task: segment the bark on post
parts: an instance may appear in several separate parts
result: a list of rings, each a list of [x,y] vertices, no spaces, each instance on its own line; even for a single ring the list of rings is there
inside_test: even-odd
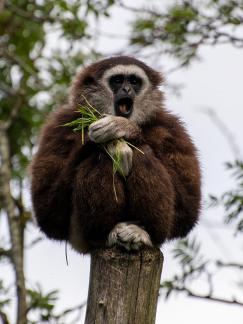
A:
[[[129,253],[113,248],[112,249],[96,250],[91,257],[91,265],[89,289],[88,301],[86,315],[85,324],[155,324],[156,311],[163,260],[163,256],[160,250],[156,248],[145,248],[138,252]]]

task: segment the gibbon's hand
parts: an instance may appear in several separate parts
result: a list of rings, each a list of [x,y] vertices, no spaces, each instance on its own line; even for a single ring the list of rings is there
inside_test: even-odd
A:
[[[132,150],[126,142],[122,141],[113,141],[109,143],[108,143],[106,147],[111,156],[114,157],[118,155],[120,158],[120,164],[122,171],[122,175],[126,176],[130,173],[132,166],[133,151]]]
[[[126,118],[118,116],[108,115],[93,123],[89,126],[89,136],[91,140],[97,143],[103,143],[116,139],[124,137],[128,137],[136,130],[136,126],[130,121]]]

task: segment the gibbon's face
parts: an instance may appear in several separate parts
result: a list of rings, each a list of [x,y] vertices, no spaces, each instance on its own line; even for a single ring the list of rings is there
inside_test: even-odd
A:
[[[112,90],[114,98],[114,106],[116,115],[124,117],[128,117],[132,113],[133,107],[133,103],[136,95],[140,92],[143,81],[138,75],[134,74],[115,74],[110,77],[109,82],[110,89]]]
[[[162,75],[146,66],[142,67],[143,63],[132,58],[126,57],[115,57],[98,62],[88,67],[77,76],[73,83],[69,99],[71,104],[76,108],[77,105],[84,103],[83,97],[87,98],[91,105],[97,109],[101,114],[105,114],[124,117],[140,125],[147,123],[154,117],[156,117],[156,113],[162,109],[163,105],[163,94],[158,87],[162,82]]]
[[[134,65],[118,65],[110,69],[105,72],[102,78],[102,83],[108,90],[112,96],[112,101],[113,111],[115,115],[124,117],[128,118],[132,116],[136,108],[136,105],[148,88],[149,86],[149,81],[147,76],[143,70],[139,67]]]

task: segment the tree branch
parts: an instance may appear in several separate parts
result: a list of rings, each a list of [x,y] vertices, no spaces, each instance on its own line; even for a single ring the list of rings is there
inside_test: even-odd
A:
[[[234,298],[231,299],[233,300],[223,299],[225,298],[213,297],[213,296],[209,294],[207,295],[203,295],[197,294],[192,291],[189,289],[185,287],[179,288],[181,287],[173,287],[173,290],[176,291],[184,292],[190,297],[206,300],[208,300],[221,303],[233,305],[238,306],[243,306],[243,302],[241,302]]]
[[[42,236],[40,236],[30,242],[27,246],[25,246],[26,249],[30,249],[31,248],[40,242],[43,241],[44,237]]]
[[[17,101],[10,114],[10,115],[6,121],[1,121],[0,124],[0,132],[1,130],[5,131],[9,129],[12,124],[13,121],[18,114],[19,110],[21,107],[22,102],[21,98],[17,98]]]
[[[2,324],[10,324],[9,320],[8,320],[7,316],[4,312],[0,310],[0,319],[2,320]]]
[[[142,8],[132,7],[128,5],[123,3],[123,1],[118,1],[118,5],[123,9],[136,13],[144,13],[152,15],[158,17],[165,17],[169,15],[164,14],[164,15],[160,12],[155,11],[148,8]]]
[[[1,161],[0,178],[0,190],[2,194],[3,199],[3,203],[6,210],[10,235],[11,242],[12,258],[12,262],[15,274],[15,278],[17,290],[18,305],[17,318],[17,324],[27,324],[26,313],[26,295],[25,284],[23,258],[23,240],[21,228],[20,223],[20,218],[16,211],[17,210],[11,192],[10,188],[11,174],[10,151],[10,146],[7,135],[6,129],[2,127],[0,130],[0,157]]]
[[[20,97],[18,97],[16,102],[15,105],[11,111],[10,115],[6,121],[1,121],[0,124],[0,129],[2,129],[6,131],[11,126],[13,121],[16,117],[17,116],[22,104],[22,98]]]
[[[225,263],[221,261],[218,261],[217,264],[217,266],[221,267],[230,268],[238,268],[239,270],[243,270],[243,264],[233,263]]]
[[[2,11],[4,10],[5,2],[6,1],[2,0],[0,2],[0,14],[1,12]]]
[[[16,91],[13,90],[13,88],[7,86],[7,85],[0,81],[0,90],[2,91],[9,96],[14,96],[16,95]]]
[[[39,17],[33,14],[35,13],[31,12],[28,12],[16,6],[10,2],[11,3],[6,3],[6,7],[12,11],[14,13],[23,18],[29,19],[37,23],[41,23],[48,22],[53,23],[57,21],[56,17],[55,19],[49,16],[45,16]]]
[[[31,67],[20,57],[16,55],[15,55],[9,51],[5,48],[1,48],[0,53],[1,56],[4,56],[10,60],[11,60],[11,62],[18,64],[25,72],[36,77],[38,77],[37,75],[37,71],[35,70]]]
[[[0,247],[0,257],[5,257],[11,259],[12,257],[12,255],[11,250],[7,250],[3,248]]]
[[[81,315],[84,307],[85,307],[86,303],[86,301],[84,302],[79,305],[69,308],[65,310],[59,314],[54,316],[55,319],[58,320],[62,319],[67,315],[74,312],[78,311],[80,313],[77,316],[77,317],[73,323],[77,322],[78,321],[79,321]]]

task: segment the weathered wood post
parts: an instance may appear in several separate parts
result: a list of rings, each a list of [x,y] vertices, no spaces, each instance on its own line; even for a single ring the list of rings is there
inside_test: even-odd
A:
[[[155,322],[157,304],[160,282],[163,260],[163,256],[160,250],[156,248],[147,248],[147,247],[138,252],[124,252],[116,248],[101,250],[96,250],[91,256],[91,266],[88,299],[85,324],[154,324]]]

